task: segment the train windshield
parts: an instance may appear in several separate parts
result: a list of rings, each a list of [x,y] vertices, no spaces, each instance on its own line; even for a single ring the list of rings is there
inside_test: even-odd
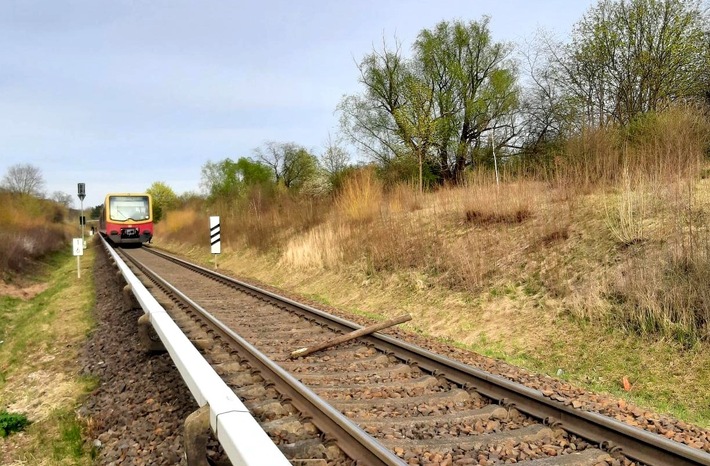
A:
[[[110,196],[109,201],[109,211],[110,219],[114,221],[123,221],[130,220],[137,221],[148,220],[150,217],[150,208],[148,196]]]

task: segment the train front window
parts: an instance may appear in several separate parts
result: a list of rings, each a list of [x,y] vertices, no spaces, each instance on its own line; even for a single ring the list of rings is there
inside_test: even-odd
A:
[[[109,199],[109,209],[110,219],[114,221],[124,221],[128,220],[139,221],[150,219],[149,201],[147,196],[111,196]]]

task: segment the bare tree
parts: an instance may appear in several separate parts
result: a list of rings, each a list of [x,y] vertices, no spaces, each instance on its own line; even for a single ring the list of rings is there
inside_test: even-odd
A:
[[[329,177],[334,177],[346,169],[350,160],[350,154],[340,145],[338,140],[333,140],[330,134],[329,134],[322,154],[320,158],[322,166]]]
[[[274,178],[277,184],[283,179],[285,169],[284,168],[284,161],[286,152],[292,151],[296,151],[298,147],[293,143],[280,143],[273,141],[269,141],[265,143],[263,148],[258,148],[253,151],[259,161],[267,166],[273,171]]]
[[[61,191],[54,191],[51,196],[50,199],[68,208],[72,207],[73,203],[73,198],[71,195]]]
[[[0,183],[1,187],[12,193],[31,195],[38,197],[44,197],[44,180],[39,168],[30,164],[17,164],[10,167]]]
[[[545,31],[538,31],[533,42],[527,42],[519,52],[523,69],[528,78],[526,87],[521,96],[521,104],[517,115],[518,135],[515,148],[527,155],[545,155],[556,144],[561,142],[575,130],[576,114],[575,102],[561,82],[567,79],[562,68],[557,65],[559,59],[553,52],[564,47]]]

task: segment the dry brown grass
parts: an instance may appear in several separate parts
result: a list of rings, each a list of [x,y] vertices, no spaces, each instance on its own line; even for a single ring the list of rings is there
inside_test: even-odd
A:
[[[184,208],[167,212],[161,221],[155,225],[155,237],[170,241],[177,241],[196,245],[205,244],[209,244],[209,220],[204,213],[191,208]]]
[[[334,204],[297,202],[292,199],[240,218],[234,212],[223,219],[223,239],[236,250],[247,248],[276,254],[279,266],[297,270],[346,270],[369,277],[403,273],[415,273],[423,286],[475,293],[507,283],[521,288],[526,295],[557,300],[575,316],[605,325],[609,323],[647,334],[657,333],[687,342],[708,339],[708,288],[703,271],[707,269],[707,230],[700,227],[710,211],[710,205],[701,205],[694,194],[688,201],[688,185],[697,193],[703,190],[691,181],[665,186],[653,180],[633,180],[629,177],[616,189],[598,189],[595,194],[571,196],[555,185],[533,181],[477,184],[419,195],[403,188],[394,194],[382,192],[380,186],[360,177]],[[164,224],[166,239],[194,236],[207,248],[207,226],[197,224],[206,217],[195,212],[178,212],[169,214]],[[356,185],[366,190],[364,196],[356,196]],[[380,204],[370,204],[371,199],[379,199]],[[315,214],[316,205],[323,211]]]
[[[373,220],[379,213],[383,197],[383,186],[381,181],[377,179],[375,172],[373,168],[368,167],[357,171],[350,177],[345,180],[336,200],[335,204],[340,218],[346,221],[353,222],[367,222]]]
[[[0,192],[0,224],[2,228],[0,232],[0,269],[2,273],[1,279],[6,279],[10,273],[18,273],[29,267],[38,259],[67,245],[71,237],[70,232],[74,231],[76,227],[65,223],[66,209],[53,202],[28,196],[23,196]]]
[[[384,206],[389,213],[402,213],[413,212],[422,208],[424,204],[424,195],[419,192],[418,185],[411,183],[399,183],[390,188],[389,191],[385,193]]]
[[[502,185],[474,185],[467,189],[466,203],[464,219],[469,223],[481,225],[501,223],[506,224],[512,224],[521,223],[529,218],[532,214],[538,190],[531,189],[532,182],[523,183],[506,183]]]
[[[280,264],[297,269],[331,269],[341,266],[343,262],[344,250],[343,246],[347,243],[351,233],[350,227],[345,224],[331,224],[319,226],[293,238],[288,241],[281,256]]]
[[[697,184],[691,180],[668,185],[659,190],[657,186],[650,187],[635,196],[644,195],[653,202],[650,212],[639,216],[636,222],[644,228],[638,235],[641,244],[624,256],[624,260],[617,271],[617,279],[610,287],[610,293],[619,301],[618,312],[619,321],[637,331],[648,334],[660,334],[669,336],[685,344],[692,344],[699,340],[710,341],[710,249],[710,232],[708,228],[708,220],[710,213],[710,201],[707,196],[708,180],[700,180]]]
[[[87,334],[92,325],[91,310],[95,297],[91,276],[94,258],[94,246],[86,250],[81,263],[82,280],[77,280],[76,263],[67,253],[53,259],[52,270],[42,277],[42,293],[33,297],[31,292],[21,293],[21,299],[0,296],[0,333],[5,341],[0,346],[0,404],[11,412],[25,413],[32,423],[22,435],[14,435],[0,441],[0,457],[3,464],[57,465],[62,464],[85,465],[91,464],[91,458],[79,435],[67,436],[66,432],[79,432],[82,425],[75,413],[76,408],[86,394],[96,387],[95,382],[79,376],[80,370],[76,361]]]
[[[311,270],[346,270],[370,278],[403,273],[416,275],[425,286],[475,293],[505,284],[519,287],[527,296],[557,300],[570,314],[589,321],[675,338],[688,342],[708,339],[708,283],[702,271],[707,270],[707,222],[710,217],[710,204],[698,201],[704,153],[710,141],[710,125],[695,109],[677,108],[662,114],[651,115],[627,128],[605,128],[587,131],[568,141],[564,155],[559,153],[553,164],[531,172],[543,179],[520,176],[512,165],[502,164],[500,185],[490,170],[481,169],[468,173],[465,184],[419,195],[415,187],[404,184],[385,189],[371,168],[358,169],[344,183],[334,199],[293,196],[286,192],[252,192],[247,198],[220,201],[206,209],[222,216],[223,244],[238,250],[248,249],[276,257],[282,267]],[[192,241],[207,246],[206,213],[181,211],[167,215],[165,237]]]
[[[623,183],[625,179],[654,179],[665,183],[688,178],[698,178],[710,139],[710,123],[700,109],[689,107],[676,107],[659,114],[649,114],[628,127],[611,127],[586,130],[567,141],[564,152],[556,157],[548,175],[561,185],[586,190],[595,190],[599,185],[615,186]]]
[[[472,172],[463,187],[448,187],[422,194],[406,184],[385,189],[371,171],[360,171],[334,199],[293,199],[281,193],[249,202],[222,202],[223,239],[233,246],[219,261],[224,268],[325,301],[359,314],[392,317],[404,311],[413,315],[409,329],[457,342],[551,375],[563,369],[565,377],[591,387],[638,398],[644,404],[708,425],[710,318],[710,178],[701,179],[703,158],[710,131],[696,113],[676,110],[637,124],[634,128],[591,131],[571,141],[553,164],[535,167],[526,178],[503,165],[500,185],[491,171]],[[181,250],[208,258],[206,209],[190,214],[171,237],[180,239],[194,237],[204,246]],[[634,380],[634,393],[624,393],[618,384],[625,375]]]

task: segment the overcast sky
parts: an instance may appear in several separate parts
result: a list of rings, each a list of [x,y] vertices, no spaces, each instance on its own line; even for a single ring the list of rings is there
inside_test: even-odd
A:
[[[252,155],[252,150],[267,141],[296,142],[319,154],[328,136],[338,131],[335,108],[343,95],[358,92],[356,60],[395,35],[407,52],[418,32],[443,20],[479,20],[489,14],[494,40],[521,44],[541,27],[566,40],[573,26],[590,6],[593,0],[404,1],[372,0],[332,1],[256,1],[110,0],[62,1],[0,0],[0,178],[12,164],[29,163],[41,169],[48,192],[62,191],[75,196],[77,182],[86,183],[85,207],[102,203],[105,192],[144,191],[155,181],[164,181],[178,193],[199,190],[201,168],[205,162]]]

